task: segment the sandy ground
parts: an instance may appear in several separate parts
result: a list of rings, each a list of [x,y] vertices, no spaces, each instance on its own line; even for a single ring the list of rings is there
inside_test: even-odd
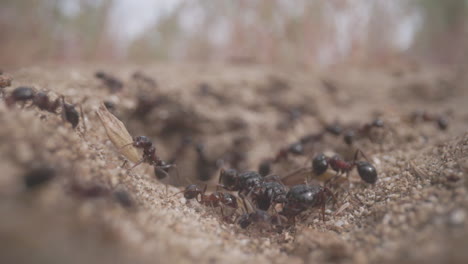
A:
[[[68,102],[82,105],[85,118],[75,130],[59,116],[20,103],[9,109],[0,101],[0,171],[0,263],[319,263],[420,263],[467,263],[468,253],[465,248],[468,241],[468,83],[461,72],[399,65],[381,69],[362,69],[310,72],[300,69],[276,69],[248,66],[165,65],[148,67],[104,65],[100,67],[41,67],[24,69],[3,73],[13,78],[12,86],[4,89],[4,99],[16,86],[25,85],[49,92],[53,99],[63,94]],[[161,183],[155,177],[150,166],[142,164],[130,172],[120,167],[125,159],[109,140],[95,111],[104,100],[114,103],[113,113],[124,122],[131,135],[147,135],[156,143],[158,154],[164,159],[171,157],[184,137],[190,136],[193,142],[203,143],[209,160],[224,159],[224,167],[231,167],[236,157],[241,157],[236,166],[241,170],[256,169],[262,160],[273,157],[277,151],[307,134],[321,131],[324,124],[337,120],[344,124],[363,124],[378,116],[385,121],[385,127],[374,129],[370,138],[360,138],[349,148],[340,137],[328,135],[306,150],[308,155],[290,158],[272,167],[280,177],[308,163],[317,152],[338,153],[350,159],[356,148],[362,149],[378,170],[379,180],[374,186],[362,182],[355,170],[351,173],[350,184],[344,183],[333,190],[337,196],[336,204],[328,203],[326,222],[319,220],[318,210],[312,210],[291,226],[279,233],[252,227],[245,230],[222,219],[220,211],[185,200],[176,187],[170,186],[166,194],[165,184],[182,186],[199,181],[200,174],[211,176],[210,187],[217,181],[218,170],[200,168],[194,148],[190,147],[176,155],[179,177],[174,172]],[[57,176],[49,183],[31,190],[24,187],[24,175],[36,167],[52,167]],[[409,117],[414,110],[425,110],[434,115],[444,115],[448,120],[448,130],[440,130],[435,122],[410,122]],[[102,82],[94,77],[95,70],[103,70],[124,81],[124,90],[112,94]],[[139,94],[149,98],[169,98],[146,114],[135,114]],[[110,191],[94,199],[73,192],[73,186],[87,188],[98,185]],[[128,192],[132,200],[131,207],[118,201],[114,194],[118,191]],[[136,70],[156,79],[157,85],[132,78]],[[299,109],[299,119],[292,121],[288,118],[291,109]]]

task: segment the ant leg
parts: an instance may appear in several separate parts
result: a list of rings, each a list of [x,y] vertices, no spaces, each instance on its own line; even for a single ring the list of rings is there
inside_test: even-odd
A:
[[[126,165],[128,161],[126,160],[124,160],[123,164],[119,167],[124,168],[125,168],[125,164]]]
[[[83,123],[83,127],[86,133],[87,130],[87,127],[83,111],[82,104],[80,104],[80,113]]]
[[[369,160],[361,149],[357,149],[354,156],[353,163],[354,165],[356,161],[359,153],[369,162],[370,162]]]
[[[128,171],[127,169],[128,172],[132,170],[136,167],[144,162],[144,159],[142,159],[136,163],[134,164],[136,165],[132,166]]]
[[[224,189],[224,185],[221,185],[222,180],[222,176],[223,176],[225,171],[224,168],[221,168],[218,180],[218,185],[217,183],[216,191],[220,190],[219,189],[219,187],[223,187]]]

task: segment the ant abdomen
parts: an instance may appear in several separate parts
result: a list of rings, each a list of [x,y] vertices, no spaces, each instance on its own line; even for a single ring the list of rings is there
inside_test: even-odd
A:
[[[377,179],[377,172],[374,166],[368,162],[362,161],[360,161],[356,163],[359,176],[363,179],[362,180],[370,184],[372,184],[376,183]]]

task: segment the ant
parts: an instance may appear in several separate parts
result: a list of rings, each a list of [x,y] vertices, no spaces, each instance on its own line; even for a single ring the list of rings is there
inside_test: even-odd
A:
[[[344,132],[343,138],[346,144],[351,145],[352,145],[356,138],[357,137],[366,137],[370,138],[372,129],[375,128],[383,128],[384,126],[384,122],[382,119],[378,118],[369,123],[364,124],[362,127],[356,130],[354,129],[350,129]]]
[[[282,227],[284,222],[288,221],[286,217],[277,213],[273,215],[268,214],[267,210],[259,209],[254,209],[252,213],[248,213],[248,209],[247,204],[243,197],[244,206],[246,213],[242,214],[237,218],[237,222],[241,228],[245,229],[252,224],[255,224],[258,228],[262,230],[266,230],[271,229],[275,227]]]
[[[155,147],[148,137],[144,136],[137,136],[133,138],[133,142],[122,146],[122,148],[127,146],[132,145],[137,148],[143,148],[143,156],[141,160],[136,163],[133,167],[128,170],[134,169],[137,166],[143,163],[147,163],[153,166],[155,175],[159,180],[166,178],[168,176],[168,172],[170,168],[175,167],[175,164],[168,164],[164,161],[160,159],[156,153],[156,149]]]
[[[101,71],[99,71],[95,73],[95,77],[103,81],[104,84],[110,89],[111,93],[113,93],[121,91],[123,88],[123,83],[119,80],[113,76],[111,76],[111,75]]]
[[[109,189],[100,184],[86,184],[80,183],[75,179],[73,179],[70,184],[68,188],[69,192],[73,195],[80,198],[98,198],[106,196],[110,193]]]
[[[127,191],[123,190],[118,190],[113,192],[113,196],[114,198],[122,207],[127,208],[131,208],[135,206],[135,203],[133,199],[129,193]]]
[[[76,127],[79,123],[79,119],[80,115],[76,109],[75,110],[75,105],[70,104],[66,103],[63,96],[61,97],[62,103],[62,108],[63,106],[62,113],[62,118],[67,121],[71,124],[73,128],[77,128]]]
[[[257,205],[258,209],[266,211],[273,205],[273,209],[275,204],[282,204],[286,202],[286,197],[287,191],[285,186],[278,180],[276,181],[267,181],[262,183],[262,191],[257,194],[254,198],[255,204]]]
[[[419,121],[430,122],[436,121],[437,125],[440,130],[446,130],[448,127],[448,120],[445,116],[441,115],[434,115],[429,113],[425,111],[413,111],[415,112],[411,113],[410,118],[411,122],[415,123]]]
[[[196,184],[189,185],[181,192],[187,200],[196,199],[200,204],[214,208],[221,207],[221,212],[224,219],[223,207],[220,206],[226,206],[236,210],[238,209],[238,204],[237,199],[233,194],[216,191],[208,195],[205,195],[207,187],[207,184],[202,191]]]
[[[238,191],[239,195],[247,194],[247,196],[254,193],[254,196],[260,195],[262,191],[262,187],[264,179],[260,174],[254,171],[248,171],[240,173],[233,169],[229,169],[227,170],[221,169],[219,179],[218,186],[219,186],[229,191]]]
[[[55,114],[58,108],[61,104],[60,103],[60,98],[58,98],[53,101],[51,101],[46,93],[42,92],[37,92],[39,93],[36,93],[33,99],[33,104],[35,105],[41,110],[47,111]]]
[[[158,86],[156,81],[152,78],[146,75],[139,71],[135,71],[137,72],[133,73],[132,78],[138,81],[141,81],[147,84],[152,87],[156,88]]]
[[[348,178],[349,172],[355,167],[357,167],[358,173],[362,180],[370,184],[376,183],[377,179],[377,172],[375,168],[371,163],[364,161],[356,161],[359,153],[367,160],[368,160],[362,151],[358,149],[355,153],[353,161],[349,162],[345,161],[337,155],[331,157],[327,157],[323,154],[317,155],[312,161],[312,168],[314,173],[318,176],[324,173],[328,169],[329,165],[336,173],[335,177],[342,173],[346,173],[346,177]]]
[[[259,164],[258,169],[259,174],[264,177],[270,174],[272,170],[271,168],[273,161],[272,159],[265,159]]]
[[[288,158],[289,154],[295,155],[296,156],[300,156],[305,154],[305,149],[307,144],[319,141],[323,138],[324,133],[322,132],[318,132],[320,133],[310,134],[304,136],[297,141],[292,143],[288,146],[279,150],[275,156],[274,160],[273,158],[273,163],[277,163]]]
[[[286,196],[286,201],[280,215],[282,215],[289,219],[294,221],[295,217],[307,209],[312,208],[321,207],[322,211],[322,220],[325,221],[325,207],[326,203],[330,197],[335,201],[336,200],[334,195],[328,187],[323,187],[320,185],[315,185],[302,184],[291,187]]]

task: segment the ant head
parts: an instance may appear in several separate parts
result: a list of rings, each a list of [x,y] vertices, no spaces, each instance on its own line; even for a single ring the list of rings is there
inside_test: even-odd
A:
[[[145,136],[137,136],[133,138],[134,142],[134,146],[137,147],[142,147],[151,146],[152,144],[151,140],[147,137]]]
[[[262,161],[259,165],[258,171],[261,176],[266,176],[270,174],[271,170],[271,165],[272,161],[269,159]]]
[[[304,152],[304,147],[302,143],[300,142],[295,142],[290,145],[288,149],[289,152],[295,155],[302,155]]]
[[[227,193],[223,193],[222,196],[222,202],[223,204],[232,208],[237,209],[238,207],[238,205],[236,197],[234,195]]]
[[[252,222],[250,218],[250,215],[248,214],[244,214],[242,215],[241,215],[239,220],[238,221],[239,226],[244,229],[248,227]]]
[[[237,181],[238,175],[237,171],[233,169],[229,169],[227,170],[221,169],[220,174],[220,178],[223,185],[227,188],[229,188],[235,186]]]
[[[437,118],[437,124],[440,130],[446,130],[448,126],[448,120],[444,117],[442,116]]]
[[[188,200],[196,198],[198,195],[202,193],[202,191],[197,185],[193,184],[191,184],[186,187],[183,193],[184,193],[184,197]]]
[[[373,184],[377,181],[377,172],[374,166],[368,162],[362,161],[360,161],[356,163],[358,172],[360,177],[362,178],[362,180],[368,183]]]
[[[355,131],[353,130],[350,130],[346,131],[343,138],[344,140],[347,145],[351,145],[353,143],[355,136]]]
[[[382,128],[384,125],[384,121],[382,119],[378,118],[376,118],[371,124],[373,125],[371,126]]]
[[[318,176],[323,174],[328,168],[328,158],[322,153],[318,155],[312,160],[312,166],[314,174]]]
[[[337,123],[339,122],[335,122],[335,123],[329,125],[325,127],[325,130],[329,133],[333,135],[338,136],[341,134],[343,129],[340,124]]]

